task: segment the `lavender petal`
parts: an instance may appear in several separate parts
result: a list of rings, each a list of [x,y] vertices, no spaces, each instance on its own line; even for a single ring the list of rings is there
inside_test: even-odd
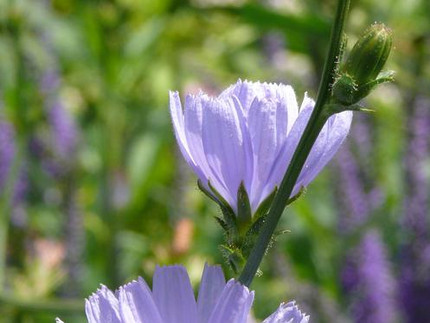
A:
[[[89,323],[103,323],[108,322],[117,323],[121,323],[119,311],[119,302],[115,296],[106,286],[102,285],[97,291],[96,293],[89,297],[89,298],[85,303],[85,310],[87,317]]]
[[[190,281],[187,273],[184,267],[180,266],[170,266],[166,267],[157,267],[153,279],[153,296],[156,304],[160,312],[164,322],[175,323],[197,323],[197,307]]]
[[[277,310],[271,315],[262,322],[264,323],[309,323],[309,316],[301,312],[295,302],[291,300],[291,302],[281,304]]]
[[[149,288],[143,279],[139,277],[138,281],[134,281],[125,285],[119,289],[119,302],[121,317],[124,322],[147,323],[147,322],[156,323],[163,323],[160,313],[155,303]]]
[[[226,285],[215,307],[209,320],[209,323],[223,323],[227,322],[242,323],[246,323],[247,319],[254,297],[254,292],[250,292],[248,288],[237,282],[232,279]]]
[[[226,283],[222,270],[220,266],[210,266],[206,264],[203,273],[199,290],[197,303],[198,321],[200,323],[207,323],[214,308],[217,303]]]
[[[206,104],[203,115],[203,144],[206,156],[213,173],[218,174],[228,191],[227,201],[231,204],[235,211],[237,207],[236,202],[236,197],[239,186],[244,177],[244,170],[246,166],[245,154],[243,148],[243,140],[240,122],[232,100],[227,100],[223,101],[215,99],[211,99]]]

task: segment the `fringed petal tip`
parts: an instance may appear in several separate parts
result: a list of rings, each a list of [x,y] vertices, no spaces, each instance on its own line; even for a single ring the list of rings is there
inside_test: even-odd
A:
[[[281,304],[276,311],[265,320],[264,319],[263,323],[308,323],[310,317],[304,313],[301,312],[299,308],[294,301],[289,301],[291,302]]]
[[[108,292],[112,293],[112,292],[108,287],[103,284],[100,284],[100,287],[95,291],[97,292],[93,292],[86,300],[91,301],[91,300],[96,298],[100,296],[104,297]]]
[[[123,285],[118,288],[117,293],[130,288],[137,284],[141,284],[142,283],[146,284],[143,279],[143,278],[139,276],[138,278],[131,281]]]
[[[227,282],[226,287],[233,288],[235,288],[242,291],[243,295],[248,296],[252,296],[253,299],[255,293],[254,291],[250,291],[248,287],[244,285],[239,281],[235,280],[237,279],[232,278]]]

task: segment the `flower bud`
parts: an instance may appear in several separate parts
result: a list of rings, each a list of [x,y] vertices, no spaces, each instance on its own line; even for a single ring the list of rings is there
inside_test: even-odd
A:
[[[354,46],[343,68],[343,72],[351,76],[357,84],[359,86],[363,85],[376,79],[378,75],[381,71],[390,53],[392,45],[392,35],[391,30],[381,23],[375,23],[367,29],[363,35]]]
[[[350,107],[365,97],[379,84],[393,81],[394,72],[390,71],[381,72],[388,57],[392,46],[391,30],[382,24],[375,24],[370,26],[354,46],[348,58],[342,67],[338,76],[333,85],[332,92],[332,103]]]

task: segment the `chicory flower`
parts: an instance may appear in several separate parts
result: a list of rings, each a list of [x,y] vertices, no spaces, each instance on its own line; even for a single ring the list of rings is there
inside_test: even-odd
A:
[[[303,102],[299,108],[293,88],[287,85],[244,81],[240,80],[216,97],[211,97],[202,92],[196,95],[187,95],[183,110],[178,92],[170,92],[170,110],[177,142],[185,159],[197,175],[204,190],[216,199],[222,197],[237,215],[239,188],[244,187],[249,198],[251,214],[255,213],[260,205],[273,193],[282,180],[314,107],[314,101],[305,94]],[[352,116],[352,111],[345,111],[330,117],[321,132],[303,168],[290,198],[298,194],[302,188],[309,184],[334,155],[349,132]]]
[[[226,283],[221,268],[217,266],[205,266],[196,302],[188,275],[184,266],[177,266],[157,267],[153,279],[153,287],[151,291],[145,281],[141,278],[123,286],[114,294],[107,287],[103,286],[86,301],[86,314],[89,323],[209,323],[244,323],[251,322],[249,315],[254,297],[254,292],[232,279]],[[280,305],[278,309],[262,323],[307,323],[309,318],[298,309],[294,302],[290,302]],[[58,318],[56,322],[61,322]]]

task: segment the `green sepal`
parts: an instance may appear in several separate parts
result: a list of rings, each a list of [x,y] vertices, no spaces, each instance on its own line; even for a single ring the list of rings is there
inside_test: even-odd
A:
[[[394,76],[396,73],[395,71],[391,70],[385,70],[387,71],[382,71],[382,72],[378,74],[377,80],[380,80],[379,84],[386,82],[390,82],[394,81]]]
[[[221,201],[217,199],[217,197],[205,188],[202,183],[200,179],[198,179],[197,182],[198,188],[208,197],[215,202],[220,205],[221,203]]]
[[[237,243],[238,237],[239,237],[237,223],[236,215],[231,207],[227,202],[211,184],[208,180],[208,186],[210,189],[210,191],[205,188],[202,184],[200,180],[198,180],[197,183],[200,190],[207,196],[218,204],[220,208],[223,215],[223,220],[219,217],[215,217],[215,218],[219,225],[223,228],[226,233],[226,239],[228,243]]]
[[[332,90],[332,95],[335,102],[344,105],[349,105],[356,102],[356,94],[358,89],[358,85],[351,75],[344,73],[346,74],[339,75],[333,85]]]
[[[277,192],[278,187],[275,187],[273,191],[267,196],[259,206],[257,210],[253,216],[254,220],[255,221],[259,219],[262,216],[266,215],[268,212],[275,196]]]
[[[234,216],[234,212],[232,208],[224,198],[212,185],[210,181],[208,181],[208,185],[210,189],[215,197],[219,202],[218,203],[222,209],[223,208],[228,209],[230,213],[232,213]]]
[[[339,65],[343,58],[344,54],[345,53],[348,42],[348,38],[346,33],[342,33],[341,44],[340,43],[340,48],[337,61],[338,61],[338,65]]]
[[[364,107],[358,104],[355,104],[348,107],[348,110],[352,111],[363,112],[370,113],[374,113],[375,111],[375,110],[367,108]]]
[[[385,71],[380,73],[376,79],[369,82],[361,86],[357,89],[356,95],[358,99],[357,101],[367,96],[376,86],[384,83],[393,82],[394,80],[394,76],[395,72],[390,70],[391,71]]]
[[[366,108],[358,104],[347,105],[337,104],[327,104],[325,107],[330,114],[334,114],[346,111],[368,112],[374,112],[374,110]]]
[[[240,233],[246,231],[251,224],[252,222],[252,218],[251,207],[249,199],[248,194],[242,181],[237,192],[238,210],[237,215],[238,229]]]
[[[394,71],[383,71],[378,75],[376,79],[370,81],[364,84],[360,85],[348,74],[343,74],[338,77],[333,86],[332,95],[333,102],[342,106],[348,106],[352,105],[356,103],[368,95],[377,85],[385,83],[394,81]],[[350,110],[345,108],[341,111]]]
[[[335,69],[335,73],[338,74],[339,74],[340,70],[340,65],[343,59],[346,49],[348,41],[348,37],[347,37],[346,33],[343,33],[341,37],[341,39],[338,57],[337,58]]]
[[[279,230],[275,232],[274,233],[273,235],[274,239],[275,239],[280,236],[288,233],[291,233],[291,230],[287,229],[282,229],[284,230]]]
[[[260,216],[259,218],[255,220],[249,229],[246,233],[243,240],[243,244],[241,248],[242,251],[246,258],[247,257],[248,257],[257,239],[261,229],[263,226],[265,222],[267,215],[267,214]]]
[[[220,248],[222,253],[233,272],[237,275],[241,272],[245,264],[246,260],[243,256],[241,251],[239,249],[225,245],[221,245]]]
[[[217,216],[214,217],[217,222],[222,228],[227,233],[231,230],[230,229],[226,222],[221,218]]]
[[[288,205],[292,204],[294,202],[304,194],[306,193],[306,188],[305,186],[301,186],[301,187],[298,193],[292,197],[288,199],[287,204]]]

